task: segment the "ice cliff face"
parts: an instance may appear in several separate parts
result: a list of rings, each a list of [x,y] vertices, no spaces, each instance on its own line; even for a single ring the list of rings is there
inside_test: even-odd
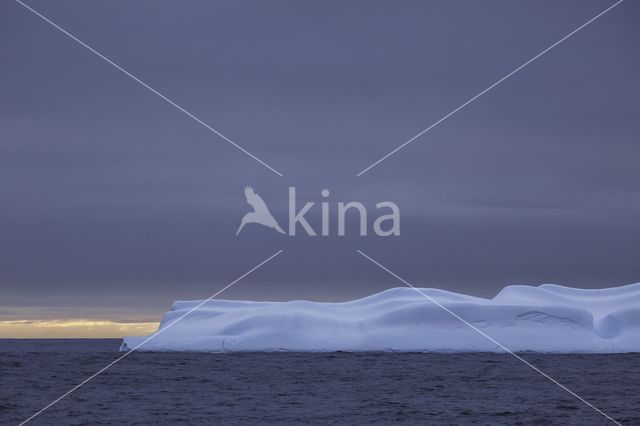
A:
[[[143,351],[450,351],[503,351],[499,346],[412,288],[393,288],[365,298],[341,303],[320,303],[307,301],[263,302],[212,300],[169,327],[172,322],[196,306],[201,301],[177,301],[164,316],[156,336],[137,349]],[[538,286],[507,286],[491,300],[441,290],[425,288],[420,290],[486,334],[513,351],[527,351],[575,353],[640,352],[640,283],[621,287],[597,290],[578,289],[549,284]],[[147,337],[125,337],[121,350],[129,350],[144,341]]]

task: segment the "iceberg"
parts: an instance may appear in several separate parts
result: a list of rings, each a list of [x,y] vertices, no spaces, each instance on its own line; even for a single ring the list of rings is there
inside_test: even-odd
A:
[[[488,299],[431,288],[394,288],[366,297],[348,302],[326,303],[308,301],[262,302],[235,300],[177,301],[163,317],[157,331],[153,335],[124,337],[120,351],[187,351],[210,352],[259,351],[320,351],[505,352],[495,341],[514,352],[528,351],[552,353],[605,353],[640,352],[640,283],[620,287],[601,289],[580,289],[551,284],[536,286],[514,285],[505,287],[495,297]],[[199,308],[183,316],[201,303]],[[433,298],[439,305],[428,299]]]

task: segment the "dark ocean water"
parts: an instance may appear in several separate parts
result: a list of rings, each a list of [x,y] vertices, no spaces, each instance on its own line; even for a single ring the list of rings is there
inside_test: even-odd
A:
[[[67,424],[285,424],[439,424],[456,425],[479,424],[547,424],[603,425],[611,422],[508,354],[328,353],[242,353],[230,354],[160,353],[133,353],[33,420],[32,424],[62,425]],[[119,340],[0,340],[0,424],[17,424],[119,356]],[[555,355],[523,354],[526,359],[623,424],[640,425],[640,354],[602,355]]]

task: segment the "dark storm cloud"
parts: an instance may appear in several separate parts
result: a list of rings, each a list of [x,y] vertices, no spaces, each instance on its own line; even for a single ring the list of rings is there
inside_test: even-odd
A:
[[[164,310],[172,300],[206,297],[282,247],[285,253],[225,294],[241,298],[342,300],[401,285],[353,252],[358,247],[417,285],[432,286],[490,296],[506,284],[554,282],[591,288],[640,281],[637,255],[640,251],[639,83],[640,4],[626,2],[360,178],[355,174],[610,5],[607,1],[543,2],[57,2],[33,1],[29,4],[286,175],[279,177],[175,109],[16,3],[4,2],[0,8],[0,222],[0,281],[3,306],[116,306],[139,311]],[[255,227],[233,236],[247,208],[241,188],[253,184],[282,224],[286,222],[287,186],[296,186],[301,200],[321,202],[320,190],[331,189],[330,202],[360,200],[371,208],[382,199],[396,202],[402,209],[402,235],[397,238],[289,238]],[[311,221],[319,225],[319,211]]]

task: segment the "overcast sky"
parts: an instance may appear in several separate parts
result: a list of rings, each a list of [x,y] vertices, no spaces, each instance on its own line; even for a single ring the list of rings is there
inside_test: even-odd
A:
[[[489,297],[506,285],[553,283],[590,288],[616,286],[640,281],[640,3],[626,1],[464,109],[360,177],[358,172],[609,6],[613,1],[268,1],[109,1],[32,1],[28,4],[285,175],[281,178],[176,109],[26,9],[10,0],[0,4],[0,284],[2,315],[11,316],[11,308],[37,306],[74,316],[96,311],[117,318],[157,318],[175,300],[205,298],[281,248],[284,253],[224,293],[223,298],[343,300],[402,285],[354,252],[359,248],[417,286],[441,288]],[[401,237],[358,237],[354,223],[349,237],[287,237],[253,224],[235,236],[241,217],[249,210],[242,189],[251,184],[283,225],[287,222],[287,187],[296,185],[300,201],[321,201],[320,190],[329,188],[332,210],[338,201],[363,201],[374,219],[376,202],[390,200],[401,206]],[[316,205],[309,217],[318,229],[320,209]]]

